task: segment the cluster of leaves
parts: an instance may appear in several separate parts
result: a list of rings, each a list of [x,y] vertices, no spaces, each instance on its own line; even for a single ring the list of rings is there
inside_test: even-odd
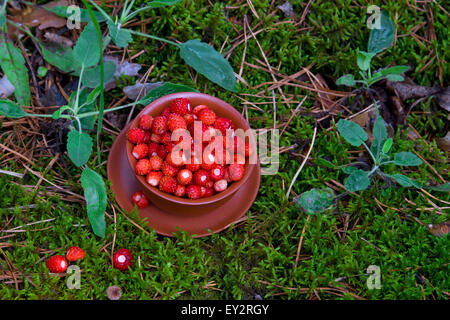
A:
[[[134,0],[125,2],[121,15],[114,19],[93,1],[88,1],[99,10],[94,11],[86,0],[82,0],[87,9],[80,9],[79,16],[73,17],[69,7],[59,6],[47,9],[60,16],[74,18],[79,22],[87,23],[73,48],[61,47],[57,50],[48,48],[27,30],[15,25],[39,43],[45,60],[62,71],[79,77],[77,90],[72,93],[67,105],[63,106],[50,115],[26,113],[19,105],[30,105],[30,89],[28,83],[28,74],[23,57],[18,49],[4,39],[0,45],[0,65],[7,76],[16,86],[15,96],[18,103],[8,100],[0,100],[0,114],[10,118],[19,118],[29,116],[70,120],[70,130],[67,141],[67,149],[69,157],[76,166],[82,168],[81,182],[87,204],[88,217],[95,234],[104,238],[106,228],[104,214],[107,203],[107,199],[104,181],[100,175],[88,167],[87,163],[92,153],[94,142],[88,131],[93,131],[98,117],[97,140],[101,130],[104,113],[115,111],[138,104],[145,105],[162,96],[176,92],[197,91],[182,85],[167,83],[149,92],[144,98],[132,103],[104,110],[104,84],[113,78],[116,67],[114,62],[103,62],[103,52],[111,39],[117,47],[124,48],[133,40],[132,34],[166,42],[179,48],[181,57],[191,66],[212,81],[228,90],[235,91],[236,82],[233,70],[227,60],[211,46],[198,40],[191,40],[180,44],[161,38],[120,27],[142,11],[179,3],[182,0],[159,0],[148,3],[145,7],[132,11]],[[0,28],[6,33],[6,0],[1,8]],[[99,23],[106,21],[108,34],[103,38]],[[99,108],[95,106],[99,98]],[[97,149],[100,164],[100,151]]]
[[[357,49],[357,64],[360,70],[359,73],[363,79],[356,80],[354,74],[347,74],[339,78],[336,82],[339,85],[344,85],[354,87],[360,84],[367,89],[373,84],[383,79],[387,79],[391,81],[404,81],[402,74],[408,70],[408,66],[396,66],[380,70],[372,74],[371,63],[375,55],[390,47],[394,41],[395,37],[395,26],[393,22],[385,11],[382,11],[379,16],[376,25],[380,28],[373,28],[371,31],[368,43],[368,52]]]

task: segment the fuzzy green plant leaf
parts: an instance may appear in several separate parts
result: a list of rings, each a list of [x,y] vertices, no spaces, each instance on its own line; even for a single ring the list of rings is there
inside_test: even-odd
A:
[[[81,175],[81,184],[84,190],[84,195],[87,205],[87,212],[89,221],[95,234],[100,237],[104,238],[105,236],[106,225],[105,218],[105,212],[107,204],[107,196],[104,182],[101,176],[97,173],[88,167],[86,167],[83,171]]]
[[[100,81],[101,76],[100,74],[101,70],[100,66],[96,66],[86,70],[84,75],[82,79],[82,82],[85,87],[91,88],[95,88],[99,86],[101,81],[101,79]],[[116,71],[116,65],[114,62],[110,61],[106,61],[105,63],[104,61],[104,83],[106,83],[111,80],[113,79],[115,71]]]
[[[353,75],[351,74],[347,74],[337,79],[336,84],[339,85],[344,85],[352,87],[356,85],[355,79]]]
[[[215,83],[230,91],[236,91],[236,80],[233,69],[227,60],[211,46],[199,40],[190,40],[179,45],[180,49],[180,55],[185,61],[190,66],[210,80]]]
[[[359,169],[355,170],[353,170],[353,171],[345,181],[344,183],[347,191],[352,192],[359,191],[367,189],[370,184],[370,180],[366,171]]]
[[[435,186],[428,186],[427,189],[434,190],[432,191],[445,192],[450,192],[450,183],[447,183],[443,184]]]
[[[92,151],[93,142],[91,137],[87,134],[83,132],[80,132],[76,130],[69,131],[67,142],[67,149],[69,157],[75,165],[79,167],[87,163]]]
[[[410,152],[400,152],[395,154],[394,155],[394,162],[396,165],[405,166],[417,166],[422,164],[423,163],[421,159],[414,154]]]
[[[343,167],[342,170],[345,173],[350,175],[351,174],[354,172],[359,170],[358,168],[351,166],[345,166],[347,167]]]
[[[0,100],[0,115],[5,116],[9,118],[21,118],[26,116],[26,114],[24,110],[17,104],[12,101],[8,100]]]
[[[393,74],[389,74],[385,77],[390,81],[395,82],[399,82],[404,80],[404,77],[401,75]]]
[[[383,69],[373,74],[373,77],[382,77],[390,75],[401,75],[405,73],[409,68],[408,66],[396,66],[384,69]]]
[[[27,68],[25,66],[25,61],[20,50],[16,48],[9,42],[4,42],[3,39],[0,43],[0,66],[10,82],[15,87],[14,94],[18,103],[21,105],[30,105],[30,92],[28,72]]]
[[[84,29],[76,43],[73,50],[73,56],[79,63],[81,65],[85,67],[90,67],[95,65],[99,62],[100,56],[100,47],[98,41],[97,33],[94,24],[91,22],[89,22]]]
[[[388,136],[386,127],[383,118],[379,115],[378,115],[373,127],[373,136],[374,138],[371,145],[371,151],[376,157],[379,155]]]
[[[325,166],[325,167],[333,169],[336,169],[337,166],[331,162],[325,159],[320,157],[320,158],[317,159],[316,163],[319,165]]]
[[[61,46],[54,46],[50,47],[43,43],[40,44],[44,59],[50,64],[56,67],[62,71],[66,73],[71,73],[80,69],[79,63],[74,57],[72,48]]]
[[[343,138],[353,146],[360,146],[362,145],[364,141],[366,141],[368,137],[366,133],[363,128],[354,122],[348,120],[342,119],[337,123],[337,127],[340,134]]]
[[[375,53],[370,53],[358,50],[357,55],[357,64],[360,69],[360,70],[365,71],[369,69],[371,62],[372,59],[375,55]]]
[[[379,23],[380,29],[375,28],[371,29],[368,44],[368,52],[373,53],[378,53],[391,46],[394,40],[395,36],[395,24],[390,18],[386,11],[382,11],[379,17]]]
[[[74,13],[74,9],[70,8],[67,6],[56,6],[52,8],[48,8],[42,7],[45,9],[61,17],[66,18],[70,18],[74,20],[75,21],[86,23],[91,21],[91,19],[87,10],[82,8],[77,8],[77,11],[78,9],[80,13],[79,17],[78,15]],[[93,12],[96,18],[99,22],[102,22],[106,20],[106,19],[100,12],[94,11]]]
[[[163,96],[174,93],[181,92],[198,92],[197,90],[187,86],[167,82],[162,85],[148,92],[144,98],[140,99],[137,103],[143,105],[147,105],[157,99]]]
[[[132,35],[130,31],[126,29],[121,28],[112,21],[108,19],[107,23],[110,36],[113,41],[116,45],[116,46],[120,48],[124,48],[128,46],[128,45],[132,40]]]
[[[308,214],[317,214],[329,209],[332,206],[335,195],[333,190],[331,188],[317,189],[314,188],[294,198],[294,202],[302,209]]]
[[[421,188],[422,186],[421,184],[406,176],[398,173],[390,175],[387,174],[387,176],[391,178],[404,187],[412,187]]]
[[[389,151],[390,151],[393,144],[393,140],[392,138],[388,138],[384,143],[382,147],[382,152],[385,154],[389,153]]]

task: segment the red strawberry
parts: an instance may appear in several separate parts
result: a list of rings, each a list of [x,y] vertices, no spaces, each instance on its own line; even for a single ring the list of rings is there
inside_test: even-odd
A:
[[[233,181],[237,181],[241,180],[244,175],[244,170],[245,172],[244,165],[240,164],[230,164],[229,168],[229,178]]]
[[[142,159],[137,162],[135,167],[135,171],[137,175],[145,175],[149,173],[151,169],[151,164],[149,159]]]
[[[164,147],[165,146],[159,145],[158,146],[157,155],[163,159],[165,159],[168,153]]]
[[[207,188],[203,186],[200,186],[201,190],[201,197],[204,197],[206,193]]]
[[[189,99],[185,98],[177,98],[172,101],[169,107],[171,112],[174,113],[181,115],[184,115],[191,111],[191,105]]]
[[[210,178],[208,171],[201,169],[200,169],[193,174],[194,183],[200,186],[205,186],[207,182]]]
[[[159,183],[162,176],[162,173],[159,171],[152,171],[147,175],[146,180],[146,182],[151,185],[155,187],[158,186]]]
[[[144,131],[144,134],[143,143],[147,143],[146,144],[150,142],[151,134],[152,133],[148,131]]]
[[[148,206],[149,202],[148,198],[145,195],[142,191],[137,191],[139,192],[135,192],[132,197],[132,202],[137,205],[138,208],[144,208]]]
[[[55,273],[61,273],[65,272],[68,266],[68,264],[66,260],[63,256],[59,255],[56,255],[51,257],[46,261],[46,265],[50,272]]]
[[[229,169],[227,166],[224,170],[223,180],[224,178],[228,183],[232,182],[232,181],[229,174]]]
[[[213,181],[217,181],[223,178],[224,172],[224,167],[221,165],[215,164],[217,165],[214,165],[210,172],[210,176]]]
[[[179,171],[177,175],[177,180],[180,185],[185,185],[189,184],[192,180],[193,176],[193,174],[190,170],[186,169],[183,169]]]
[[[164,192],[170,193],[174,193],[176,190],[177,184],[176,179],[171,176],[170,176],[164,175],[166,176],[161,177],[159,185],[159,189]]]
[[[159,135],[166,131],[167,129],[167,121],[166,117],[162,116],[158,116],[154,118],[152,126],[152,132]]]
[[[192,172],[194,172],[200,169],[201,165],[195,161],[192,161],[192,163],[187,164],[186,163],[185,168],[191,171]]]
[[[148,156],[151,157],[155,155],[157,155],[157,153],[160,147],[161,146],[156,143],[153,142],[148,145]]]
[[[186,190],[185,186],[179,184],[179,186],[178,184],[174,193],[175,196],[182,197],[185,195],[186,191]]]
[[[128,267],[132,265],[133,256],[129,250],[127,249],[121,249],[117,250],[113,257],[113,266],[117,269],[122,271],[128,269]]]
[[[161,140],[160,142],[165,145],[171,144],[172,143],[171,138],[171,134],[168,132],[164,132],[161,136]]]
[[[245,164],[245,157],[244,157],[240,154],[235,154],[234,157],[234,161],[233,163],[237,164],[241,164],[241,165]]]
[[[133,128],[127,131],[127,137],[130,142],[134,144],[144,143],[143,142],[145,134],[143,130],[139,128]]]
[[[208,108],[204,108],[198,112],[198,119],[207,125],[212,125],[215,123],[216,119],[216,115],[213,111]]]
[[[164,175],[168,176],[173,177],[177,174],[178,170],[177,167],[174,166],[168,163],[166,159],[162,165],[161,170]]]
[[[195,107],[194,108],[192,112],[194,115],[198,117],[199,112],[204,109],[209,107],[205,106],[207,105],[199,105]]]
[[[159,143],[157,144],[161,143],[162,137],[163,136],[153,133],[152,133],[150,137],[150,141],[155,143]]]
[[[185,121],[183,117],[177,114],[175,114],[172,118],[168,120],[167,125],[168,129],[172,132],[178,129],[186,129],[187,127],[186,121]]]
[[[188,185],[186,189],[186,194],[189,199],[197,199],[201,198],[201,187],[197,185]]]
[[[161,116],[166,117],[168,117],[171,112],[169,107],[165,108],[161,114]]]
[[[140,119],[139,123],[139,127],[144,130],[151,130],[152,127],[153,117],[149,115],[143,115]]]
[[[211,188],[206,187],[205,190],[204,195],[203,193],[203,197],[209,197],[213,195],[214,193],[213,189]]]
[[[139,144],[135,146],[132,151],[132,154],[137,160],[147,157],[148,153],[148,145],[146,144]]]
[[[214,182],[212,180],[208,180],[205,185],[205,187],[209,189],[209,188],[213,188]]]
[[[228,184],[226,180],[225,179],[221,179],[221,180],[216,181],[214,185],[214,190],[217,192],[221,192],[227,189]]]
[[[193,115],[189,113],[187,115],[186,113],[183,117],[186,122],[187,126],[188,125],[194,122],[195,120]]]
[[[221,117],[217,117],[215,122],[214,125],[215,128],[221,131],[223,136],[226,136],[226,130],[232,128],[232,121],[229,119]]]
[[[82,259],[84,259],[85,255],[85,253],[83,249],[77,246],[73,246],[69,248],[66,254],[66,257],[68,261],[76,261]]]
[[[203,153],[203,160],[201,164],[201,168],[205,170],[210,171],[216,163],[216,159],[215,155],[211,152],[206,150]]]
[[[151,170],[155,171],[159,171],[160,170],[163,163],[163,159],[157,155],[156,155],[154,156],[153,156],[149,159],[151,168]]]

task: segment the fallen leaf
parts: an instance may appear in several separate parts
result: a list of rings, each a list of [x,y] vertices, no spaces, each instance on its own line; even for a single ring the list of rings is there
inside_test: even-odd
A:
[[[123,90],[127,97],[132,100],[136,100],[139,96],[141,98],[145,96],[148,92],[154,89],[163,85],[163,82],[158,82],[154,83],[136,83],[135,85],[123,87],[125,88]]]
[[[450,112],[450,87],[447,87],[445,90],[435,95],[436,100],[440,107],[441,107],[447,111]]]
[[[450,131],[448,132],[447,132],[446,136],[442,138],[438,138],[437,140],[437,144],[439,148],[445,151],[450,152]]]
[[[15,87],[11,84],[6,75],[0,79],[0,98],[6,98],[13,94],[15,90]]]
[[[287,1],[281,5],[278,6],[277,8],[278,8],[284,13],[285,17],[289,17],[293,19],[296,19],[296,15],[292,6],[290,2],[288,1]]]
[[[448,234],[450,230],[450,221],[446,221],[446,222],[435,224],[429,224],[427,227],[430,233],[431,233],[435,236],[440,237],[444,236]]]

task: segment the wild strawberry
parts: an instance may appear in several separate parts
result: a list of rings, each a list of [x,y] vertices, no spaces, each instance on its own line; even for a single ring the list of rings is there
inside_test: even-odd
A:
[[[151,132],[149,131],[144,131],[144,134],[143,143],[147,143],[146,144],[151,142],[150,140],[151,136]]]
[[[203,197],[209,197],[213,195],[214,193],[213,189],[211,188],[206,187],[205,190],[204,195],[203,193]]]
[[[153,117],[149,115],[143,115],[140,119],[139,123],[139,127],[144,130],[151,130],[152,127]]]
[[[230,164],[229,168],[228,166],[229,172],[229,178],[233,181],[237,181],[241,180],[244,175],[244,170],[245,172],[244,165],[240,164]]]
[[[227,166],[224,170],[224,172],[223,179],[224,179],[229,183],[233,182],[232,181],[229,174],[229,169]]]
[[[162,111],[161,116],[165,117],[167,118],[171,112],[169,107],[166,108]]]
[[[144,134],[145,135],[143,130],[139,128],[132,128],[127,131],[127,137],[130,142],[134,144],[144,143],[143,142],[144,138]]]
[[[146,177],[146,182],[150,185],[154,186],[154,187],[158,186],[159,183],[162,176],[162,173],[159,171],[150,171]]]
[[[166,117],[162,116],[158,116],[154,118],[152,126],[152,132],[159,135],[166,131],[167,129],[167,121]]]
[[[245,164],[245,157],[244,157],[240,154],[235,154],[234,157],[234,161],[233,163],[237,164],[241,164],[241,165]]]
[[[165,145],[171,144],[172,143],[171,138],[171,134],[169,132],[165,132],[161,135],[161,139],[160,142]]]
[[[192,172],[194,172],[200,169],[201,165],[195,161],[192,161],[192,163],[189,163],[185,165],[185,168]]]
[[[171,176],[163,175],[165,176],[161,177],[159,185],[159,189],[164,192],[170,193],[174,193],[176,190],[177,184],[176,179]]]
[[[177,174],[178,170],[177,167],[173,166],[166,161],[163,162],[161,169],[162,173],[167,176],[173,177]]]
[[[149,173],[151,169],[151,164],[149,159],[142,159],[137,162],[135,167],[135,171],[137,175],[145,175]]]
[[[149,202],[148,198],[145,195],[142,191],[137,191],[139,192],[135,192],[132,197],[132,202],[137,205],[138,208],[144,208],[148,206]]]
[[[205,186],[207,182],[210,178],[208,171],[201,169],[193,173],[194,183],[200,186]]]
[[[188,125],[194,122],[195,120],[193,115],[189,113],[188,113],[183,116],[183,117],[186,122],[187,126]]]
[[[175,167],[179,167],[183,165],[187,162],[187,157],[183,150],[181,149],[175,149],[175,146],[174,146],[166,158],[166,162],[171,165]]]
[[[127,249],[120,249],[118,250],[117,250],[113,257],[113,264],[114,268],[115,268],[122,271],[127,269],[131,266],[133,258],[133,256],[129,250]]]
[[[166,158],[168,153],[164,147],[163,145],[158,145],[157,154],[160,158],[164,159]]]
[[[156,155],[154,156],[153,156],[149,159],[151,168],[151,170],[155,171],[159,171],[160,170],[163,163],[163,159],[157,155]]]
[[[133,147],[132,154],[137,160],[147,157],[148,153],[148,145],[146,144],[139,144]]]
[[[153,142],[148,145],[148,156],[151,157],[158,154],[157,153],[157,152],[160,147],[161,146],[156,143]]]
[[[202,141],[205,142],[209,142],[213,143],[217,134],[215,128],[211,126],[206,126],[205,130],[202,133]]]
[[[161,135],[160,135],[153,133],[152,133],[150,137],[150,141],[155,143],[159,143],[157,144],[161,143],[162,138]]]
[[[217,181],[223,178],[224,172],[224,167],[221,165],[215,164],[212,168],[210,172],[210,176],[213,181]]]
[[[201,198],[201,187],[197,185],[188,185],[186,189],[186,194],[188,198],[193,200]]]
[[[219,130],[221,131],[223,136],[226,136],[226,130],[231,129],[232,127],[232,121],[229,119],[221,117],[218,117],[214,123],[214,127]]]
[[[199,112],[204,109],[209,107],[205,106],[207,105],[199,105],[195,107],[194,107],[192,111],[193,114],[198,117]]]
[[[201,168],[205,170],[210,171],[216,163],[216,158],[213,152],[207,151],[205,150],[203,153],[203,160],[201,164]]]
[[[203,186],[200,186],[201,193],[201,197],[204,197],[206,193],[207,188]]]
[[[66,254],[66,257],[68,261],[75,261],[79,260],[84,259],[85,255],[85,253],[83,249],[77,246],[73,246],[69,248]]]
[[[55,273],[61,273],[65,272],[68,266],[68,264],[66,260],[63,256],[59,255],[56,255],[51,257],[46,261],[46,265],[50,272]]]
[[[227,189],[228,184],[226,180],[224,179],[223,179],[216,181],[214,184],[214,190],[217,192],[221,192]]]
[[[176,130],[177,129],[186,129],[187,127],[187,126],[186,122],[182,116],[175,114],[172,118],[168,120],[167,125],[168,129],[172,132]]]
[[[198,112],[198,119],[207,125],[212,125],[215,123],[216,119],[216,115],[213,111],[208,108],[204,108]]]
[[[189,99],[185,98],[177,98],[172,101],[169,107],[171,112],[174,113],[176,113],[180,115],[184,115],[191,111],[191,105]]]
[[[214,182],[212,180],[208,180],[205,185],[206,188],[213,188]]]
[[[185,185],[189,184],[192,180],[193,176],[193,174],[190,170],[186,169],[183,169],[179,171],[177,175],[177,180],[180,185]]]
[[[186,187],[182,185],[178,184],[174,193],[175,196],[182,197],[185,195],[186,191]]]

